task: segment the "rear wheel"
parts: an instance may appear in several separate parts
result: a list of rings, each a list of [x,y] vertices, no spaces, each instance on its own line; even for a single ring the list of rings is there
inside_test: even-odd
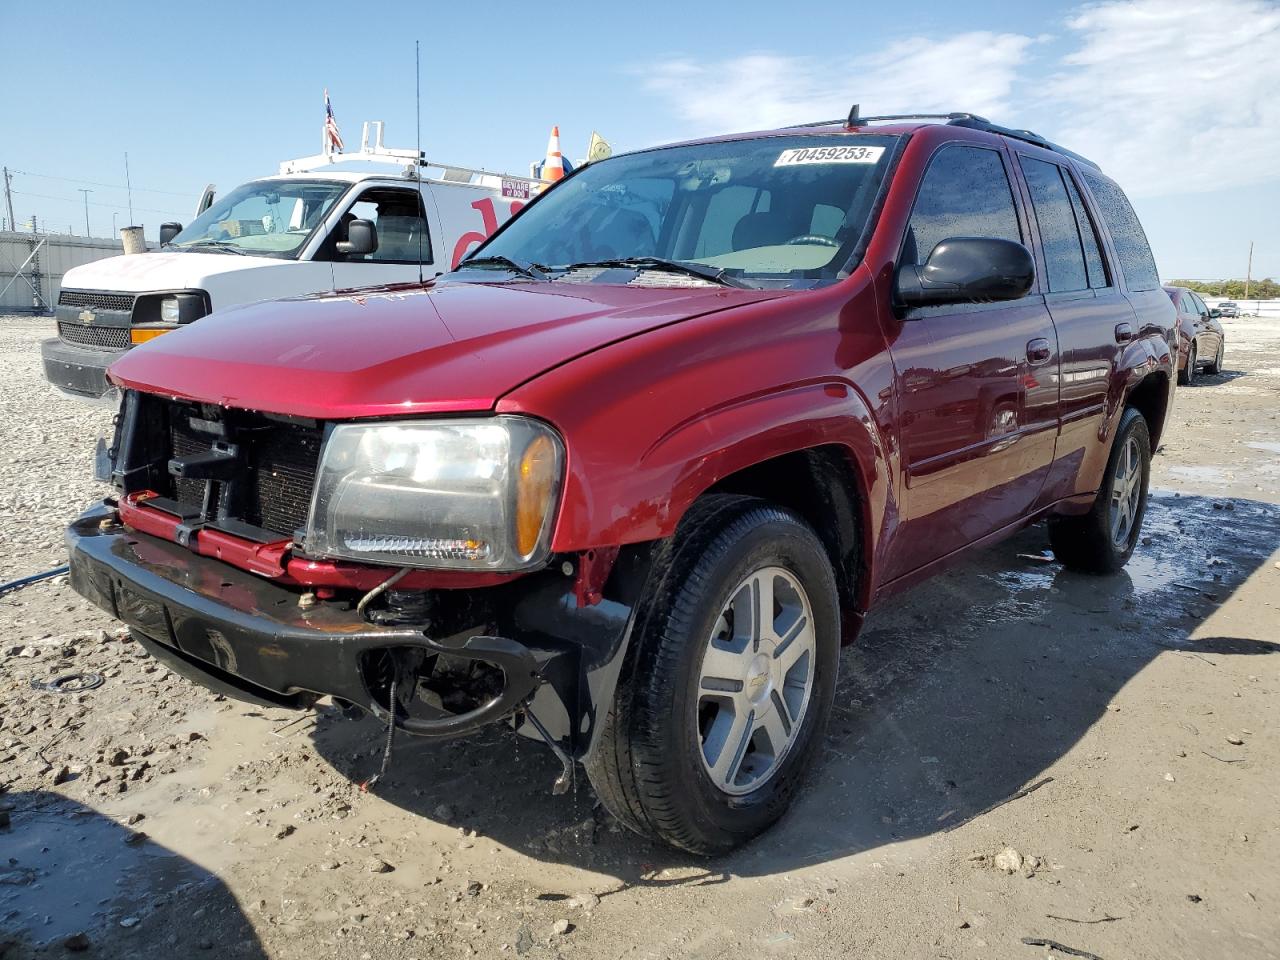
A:
[[[1221,373],[1222,369],[1225,342],[1220,339],[1217,349],[1214,360],[1210,363],[1206,365],[1205,372],[1212,375],[1217,375]]]
[[[1145,420],[1137,410],[1128,407],[1121,418],[1101,487],[1090,513],[1076,517],[1051,517],[1049,521],[1050,541],[1056,557],[1068,568],[1086,573],[1103,574],[1116,572],[1128,561],[1138,540],[1147,501],[1151,456],[1149,432]]]
[[[612,705],[586,768],[599,797],[621,822],[638,833],[699,854],[725,853],[762,832],[782,815],[801,782],[819,744],[833,698],[838,657],[839,617],[834,576],[822,544],[809,526],[791,512],[752,498],[714,495],[698,501],[656,559]]]
[[[1190,385],[1195,379],[1197,359],[1197,352],[1194,340],[1190,347],[1185,369],[1179,372],[1178,379],[1179,384],[1184,385]]]

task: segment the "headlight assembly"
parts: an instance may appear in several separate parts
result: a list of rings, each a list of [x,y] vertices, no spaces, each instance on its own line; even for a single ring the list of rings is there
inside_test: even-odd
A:
[[[541,422],[515,415],[479,419],[340,424],[331,431],[322,454],[304,545],[308,554],[406,566],[516,572],[545,562],[564,469],[563,446],[556,432]]]

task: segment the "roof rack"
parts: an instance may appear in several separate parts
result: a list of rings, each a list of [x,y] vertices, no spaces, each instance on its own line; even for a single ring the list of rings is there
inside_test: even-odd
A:
[[[972,116],[948,121],[952,125],[981,130],[1030,143],[1067,156],[1096,169],[1100,169],[1097,163],[1077,153],[1059,145],[1029,130],[1010,128],[995,124],[981,117]]]
[[[861,117],[859,104],[854,104],[845,120],[832,120],[807,123],[796,125],[800,127],[826,126],[841,123],[850,128],[859,128],[871,122],[883,122],[913,120],[945,120],[950,125],[980,130],[1024,141],[1067,156],[1096,169],[1100,169],[1097,163],[1077,153],[1052,142],[1030,130],[1005,127],[994,123],[982,116],[968,112],[934,113],[920,113]]]
[[[383,121],[364,121],[360,150],[349,153],[336,153],[330,152],[284,161],[279,166],[279,174],[312,173],[333,165],[356,162],[388,165],[398,167],[406,179],[435,179],[442,182],[500,187],[503,180],[534,183],[526,177],[431,161],[420,150],[387,148],[383,143]],[[441,176],[433,178],[424,178],[420,168],[435,168],[441,170]],[[374,137],[370,143],[371,127]]]
[[[854,104],[846,118],[798,124],[797,127],[812,127],[842,124],[848,127],[859,127],[871,122],[880,122],[910,120],[946,120],[952,122],[965,119],[989,123],[983,117],[967,112],[933,113],[915,113],[892,115],[860,116],[860,104]]]

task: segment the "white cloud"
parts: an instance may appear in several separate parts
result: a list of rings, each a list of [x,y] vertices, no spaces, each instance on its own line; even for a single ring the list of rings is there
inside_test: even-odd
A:
[[[1271,0],[1109,0],[1080,7],[1058,28],[1058,36],[973,31],[939,39],[921,36],[890,42],[876,53],[834,61],[765,51],[716,61],[672,58],[643,69],[644,87],[668,102],[684,133],[694,135],[766,128],[845,116],[852,101],[862,103],[864,113],[973,111],[1009,125],[1029,127],[1094,159],[1134,196],[1189,194],[1280,180],[1280,6]],[[1050,60],[1046,48],[1058,41],[1066,51]],[[1032,51],[1046,51],[1039,63]]]
[[[939,40],[918,37],[892,42],[879,52],[836,62],[761,52],[717,61],[668,60],[645,69],[645,88],[666,98],[691,133],[704,134],[767,128],[844,117],[853,102],[861,102],[864,113],[937,112],[965,109],[989,116],[1005,113],[1019,67],[1033,38],[1010,33],[970,32]]]
[[[1220,0],[1212,4],[1182,0],[1139,0],[1135,2],[1110,2],[1083,7],[1066,24],[1079,45],[1064,57],[1048,84],[1042,112],[1058,121],[1051,125],[1057,138],[1095,160],[1132,194],[1153,196],[1242,187],[1278,178],[1280,169],[1280,6],[1261,0]]]

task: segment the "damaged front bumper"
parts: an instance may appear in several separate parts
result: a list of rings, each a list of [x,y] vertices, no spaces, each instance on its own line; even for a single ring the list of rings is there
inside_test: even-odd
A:
[[[524,734],[548,740],[575,759],[589,752],[612,697],[630,629],[630,607],[609,601],[582,608],[566,579],[543,573],[507,586],[469,592],[490,594],[483,603],[468,602],[467,607],[492,612],[472,628],[437,637],[430,623],[382,625],[367,622],[350,602],[323,601],[300,605],[301,590],[254,575],[171,542],[120,525],[118,512],[108,501],[84,513],[66,530],[73,589],[131,627],[145,647],[174,671],[224,695],[265,705],[305,708],[324,695],[361,707],[385,720],[391,712],[391,692],[396,689],[395,725],[411,733],[432,737],[460,736],[495,722],[510,721]],[[461,710],[427,691],[422,670],[441,663],[483,666],[490,683]]]

